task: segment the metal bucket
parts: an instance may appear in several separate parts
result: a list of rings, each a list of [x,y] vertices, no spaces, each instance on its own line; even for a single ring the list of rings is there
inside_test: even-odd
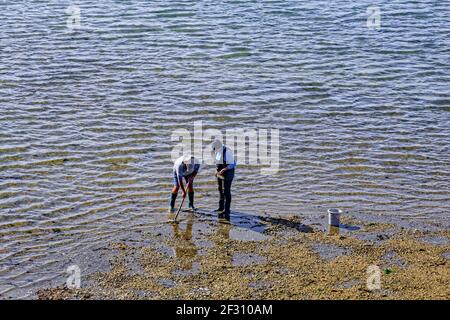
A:
[[[339,227],[340,223],[340,215],[342,214],[342,210],[334,208],[328,210],[329,220],[329,224],[330,226]]]

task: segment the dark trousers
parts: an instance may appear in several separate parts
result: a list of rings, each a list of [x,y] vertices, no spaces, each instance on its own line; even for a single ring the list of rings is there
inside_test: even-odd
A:
[[[230,213],[231,199],[231,186],[233,179],[226,180],[217,178],[218,184],[218,188],[220,195],[219,209],[221,210],[225,210],[225,213],[228,214]]]

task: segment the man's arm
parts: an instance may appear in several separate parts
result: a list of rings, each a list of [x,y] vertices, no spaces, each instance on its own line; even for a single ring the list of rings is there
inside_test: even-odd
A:
[[[229,170],[234,169],[236,165],[234,162],[232,163],[227,165],[226,169]]]
[[[177,167],[176,172],[178,180],[178,183],[182,191],[182,196],[185,197],[186,195],[186,190],[183,181],[184,169],[183,164],[181,164]]]
[[[234,169],[236,165],[234,158],[234,156],[232,152],[228,149],[226,151],[226,160],[227,166],[223,169],[220,172],[221,176],[222,175],[228,170]]]
[[[183,177],[178,176],[178,179],[179,185],[182,191],[182,193],[183,199],[186,195],[186,191],[183,181]]]
[[[189,182],[192,183],[198,173],[200,169],[200,164],[195,164],[194,169],[189,179]]]

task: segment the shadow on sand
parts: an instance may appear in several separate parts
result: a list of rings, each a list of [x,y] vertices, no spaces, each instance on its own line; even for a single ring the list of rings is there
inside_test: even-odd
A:
[[[256,232],[263,233],[267,229],[268,225],[277,226],[281,226],[289,229],[293,229],[304,233],[308,233],[313,232],[313,229],[294,218],[291,219],[287,219],[279,217],[273,217],[261,216],[240,212],[235,211],[231,213],[229,220],[221,219],[217,219],[217,213],[206,210],[197,210],[195,214],[203,217],[208,220],[217,221],[220,223],[227,223],[231,225],[236,227],[248,229]]]

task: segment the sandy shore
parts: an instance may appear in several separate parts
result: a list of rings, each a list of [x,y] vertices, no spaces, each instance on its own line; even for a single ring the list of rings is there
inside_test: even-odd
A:
[[[81,289],[72,290],[62,287],[43,289],[37,292],[38,299],[446,299],[450,299],[449,230],[427,231],[402,228],[393,224],[363,222],[344,216],[341,228],[326,231],[315,225],[307,225],[298,217],[293,216],[288,218],[275,217],[271,218],[237,214],[233,215],[230,223],[220,222],[213,216],[206,212],[193,214],[185,213],[180,224],[164,224],[143,235],[148,240],[146,244],[112,243],[103,251],[110,263],[110,271],[92,273],[84,282]],[[381,288],[373,290],[367,288],[368,268],[371,264],[378,266],[381,273]]]

